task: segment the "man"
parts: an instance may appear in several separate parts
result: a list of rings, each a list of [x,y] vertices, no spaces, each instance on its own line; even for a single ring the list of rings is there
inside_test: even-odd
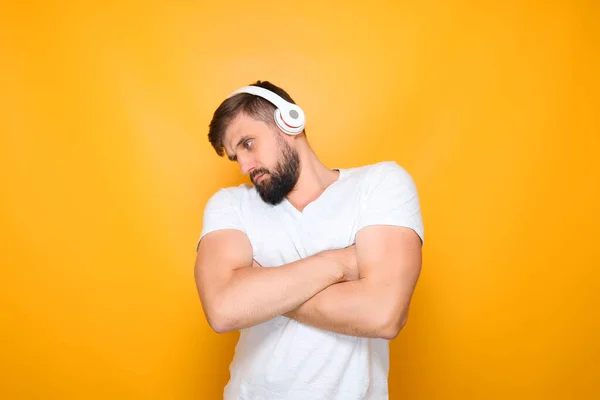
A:
[[[243,174],[248,174],[253,184],[221,189],[210,198],[205,209],[202,232],[198,242],[195,275],[199,296],[209,324],[218,333],[241,330],[230,370],[230,379],[224,391],[224,399],[280,399],[303,400],[336,399],[388,399],[389,343],[406,323],[411,298],[420,273],[423,226],[416,188],[409,174],[393,161],[346,169],[330,169],[323,165],[309,146],[304,128],[304,113],[285,91],[268,82],[259,81],[232,94],[215,111],[209,130],[209,139],[216,152],[238,163]]]

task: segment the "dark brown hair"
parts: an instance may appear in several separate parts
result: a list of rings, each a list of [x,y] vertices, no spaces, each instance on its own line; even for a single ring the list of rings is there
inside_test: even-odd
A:
[[[210,123],[208,137],[211,144],[219,156],[224,156],[224,149],[223,138],[227,127],[231,121],[241,113],[275,127],[274,114],[275,106],[267,100],[255,95],[245,93],[241,93],[231,97],[223,101],[216,110]],[[287,101],[296,104],[286,91],[267,81],[258,81],[250,85],[261,87],[271,91],[275,93]]]

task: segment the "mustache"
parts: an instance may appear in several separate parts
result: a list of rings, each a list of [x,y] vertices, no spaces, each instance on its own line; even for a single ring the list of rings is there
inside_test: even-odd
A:
[[[258,169],[260,170],[255,170],[250,174],[250,178],[252,182],[256,184],[254,181],[256,176],[263,174],[267,175],[271,173],[266,169]]]
[[[250,178],[253,179],[258,175],[263,174],[270,174],[270,172],[266,169],[257,169],[259,170],[255,170],[250,174]]]

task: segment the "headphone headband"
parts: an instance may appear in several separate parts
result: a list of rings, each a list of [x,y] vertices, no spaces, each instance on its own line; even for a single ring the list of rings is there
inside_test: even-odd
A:
[[[291,135],[297,135],[303,131],[305,124],[305,115],[302,109],[298,106],[287,101],[275,93],[267,89],[257,86],[245,86],[235,91],[228,96],[228,98],[241,93],[246,93],[261,97],[273,104],[276,108],[274,115],[274,118],[277,125],[284,133]]]

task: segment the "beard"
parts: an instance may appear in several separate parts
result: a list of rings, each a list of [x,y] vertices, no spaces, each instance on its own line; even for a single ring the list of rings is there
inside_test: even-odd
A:
[[[279,204],[294,187],[298,180],[300,172],[300,165],[298,153],[281,139],[278,138],[282,152],[282,156],[280,162],[271,170],[263,168],[252,171],[250,178],[262,200],[269,204],[275,205]],[[257,183],[254,178],[261,174],[265,174]]]

